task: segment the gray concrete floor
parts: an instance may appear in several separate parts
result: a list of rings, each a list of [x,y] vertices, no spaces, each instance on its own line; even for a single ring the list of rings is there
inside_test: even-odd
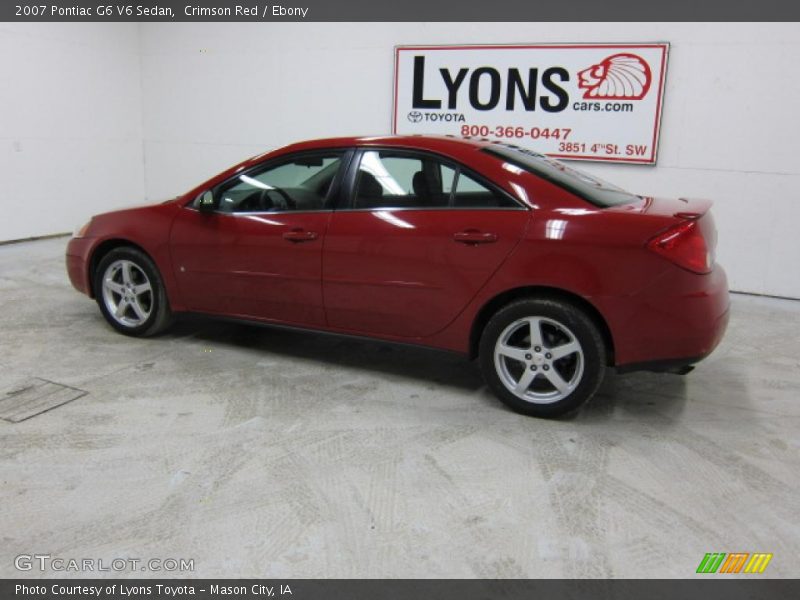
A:
[[[722,346],[689,376],[609,373],[599,397],[576,417],[558,421],[535,420],[511,413],[488,393],[474,364],[452,355],[369,342],[198,320],[182,323],[161,338],[138,340],[115,334],[104,322],[94,304],[68,286],[63,264],[64,238],[0,247],[0,388],[3,392],[34,376],[88,390],[85,397],[20,423],[0,422],[0,577],[41,575],[16,571],[12,562],[18,554],[43,553],[65,558],[193,558],[197,577],[691,577],[705,552],[774,552],[765,576],[796,576],[800,542],[800,434],[800,302],[734,295],[731,325]]]

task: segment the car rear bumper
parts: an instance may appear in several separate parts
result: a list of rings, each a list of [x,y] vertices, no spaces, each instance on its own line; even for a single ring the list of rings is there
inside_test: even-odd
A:
[[[624,371],[638,369],[671,370],[695,363],[709,355],[720,342],[726,330],[729,318],[729,299],[727,279],[724,268],[717,266],[708,275],[698,275],[676,268],[670,270],[640,292],[626,299],[604,299],[598,306],[608,319],[611,330],[614,334],[615,366]]]
[[[91,240],[88,238],[72,238],[68,243],[65,257],[67,273],[71,283],[75,289],[87,295],[91,296],[91,285],[89,279],[89,275],[88,262],[91,250]]]

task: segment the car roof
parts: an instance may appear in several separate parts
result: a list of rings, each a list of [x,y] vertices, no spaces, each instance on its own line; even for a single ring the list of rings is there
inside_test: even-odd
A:
[[[414,135],[386,135],[378,136],[337,137],[303,141],[283,147],[280,151],[298,151],[319,148],[342,147],[389,146],[430,150],[460,152],[480,149],[493,143],[485,139],[454,137],[456,136]]]

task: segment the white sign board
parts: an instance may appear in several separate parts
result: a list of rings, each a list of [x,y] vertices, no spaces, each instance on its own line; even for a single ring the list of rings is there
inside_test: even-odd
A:
[[[660,119],[669,47],[669,43],[643,43],[639,44],[564,44],[497,46],[396,46],[393,131],[398,134],[436,134],[497,139],[561,158],[647,164],[656,163]]]

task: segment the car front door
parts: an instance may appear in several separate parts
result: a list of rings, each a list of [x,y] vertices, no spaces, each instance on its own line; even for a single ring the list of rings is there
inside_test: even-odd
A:
[[[326,238],[323,262],[323,291],[328,325],[352,332],[408,338],[421,338],[435,334],[452,322],[501,264],[522,236],[530,214],[527,208],[477,175],[458,165],[430,154],[388,149],[369,149],[358,152],[348,177],[347,200],[333,214]]]
[[[324,238],[331,218],[330,202],[337,191],[345,155],[344,151],[329,151],[321,153],[304,153],[257,166],[212,189],[214,211],[200,210],[199,200],[185,207],[176,219],[172,229],[170,241],[175,274],[184,303],[193,311],[311,326],[325,325],[321,285],[321,256]]]

